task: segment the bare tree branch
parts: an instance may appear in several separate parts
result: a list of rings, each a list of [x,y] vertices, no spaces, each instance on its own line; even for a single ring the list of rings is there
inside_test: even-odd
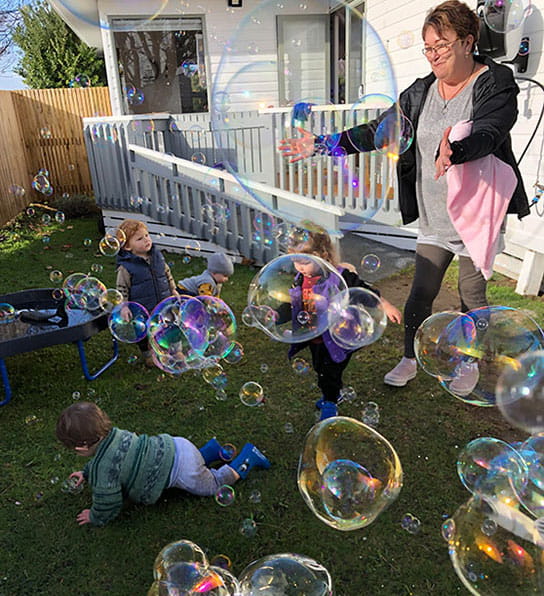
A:
[[[13,29],[20,23],[20,8],[26,4],[30,4],[30,0],[2,0],[0,11],[0,72],[5,72],[11,70],[17,59],[16,50],[16,46],[13,41],[12,36]]]

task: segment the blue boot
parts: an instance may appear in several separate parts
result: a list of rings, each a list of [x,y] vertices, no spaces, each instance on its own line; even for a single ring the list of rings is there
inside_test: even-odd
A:
[[[320,411],[325,402],[325,399],[323,395],[320,399],[315,402],[315,407]]]
[[[268,469],[271,465],[270,461],[264,456],[257,447],[250,443],[246,443],[239,454],[229,465],[232,468],[239,474],[240,478],[245,479],[252,468],[259,468]]]
[[[321,410],[320,421],[333,417],[338,416],[338,412],[337,403],[326,401],[321,405],[320,410]]]
[[[207,466],[221,459],[220,456],[221,445],[215,437],[208,441],[205,445],[200,448],[199,450]]]

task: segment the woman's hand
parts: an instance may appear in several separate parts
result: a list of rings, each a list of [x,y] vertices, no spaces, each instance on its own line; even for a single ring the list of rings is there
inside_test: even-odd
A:
[[[445,130],[440,144],[438,157],[435,163],[435,174],[434,179],[436,180],[445,174],[451,165],[452,165],[450,159],[452,152],[450,144],[448,138],[452,127],[450,126]]]
[[[309,157],[313,155],[315,147],[314,135],[299,126],[297,129],[301,136],[296,138],[282,139],[277,149],[285,156],[290,157],[289,163],[293,163]]]

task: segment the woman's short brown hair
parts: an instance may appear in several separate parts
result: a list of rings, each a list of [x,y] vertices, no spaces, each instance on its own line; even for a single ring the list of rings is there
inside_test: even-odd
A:
[[[56,429],[56,435],[59,441],[67,447],[72,448],[85,446],[90,447],[108,435],[112,428],[112,424],[108,416],[95,404],[91,402],[79,402],[71,405],[62,412],[57,422]]]
[[[424,22],[422,29],[422,37],[424,38],[428,28],[431,27],[437,31],[438,35],[443,36],[444,31],[449,29],[454,31],[457,35],[459,39],[465,39],[470,35],[474,37],[474,42],[471,51],[474,51],[477,42],[479,38],[480,24],[479,18],[473,10],[466,4],[457,0],[447,0],[429,11]]]

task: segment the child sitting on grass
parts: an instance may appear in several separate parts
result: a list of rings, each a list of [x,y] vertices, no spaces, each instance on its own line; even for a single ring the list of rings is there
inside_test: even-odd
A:
[[[175,283],[169,268],[160,250],[154,246],[145,223],[134,219],[126,219],[119,225],[117,235],[124,243],[117,257],[117,274],[116,287],[126,301],[136,302],[142,305],[150,312],[164,299],[172,295],[178,295]],[[137,342],[147,367],[154,367],[153,361],[147,337]]]
[[[207,269],[198,275],[183,279],[178,281],[177,288],[180,294],[193,296],[202,295],[206,295],[219,297],[221,292],[222,284],[226,283],[234,271],[232,260],[225,253],[217,252],[207,257]]]
[[[335,343],[329,332],[325,331],[322,335],[307,342],[292,344],[288,354],[290,359],[304,347],[309,346],[312,357],[312,365],[317,375],[317,383],[322,393],[322,398],[315,404],[321,411],[321,420],[338,415],[337,404],[343,384],[343,372],[350,360],[353,351],[347,350]],[[306,220],[300,224],[308,231],[303,241],[289,246],[289,253],[300,253],[318,256],[332,265],[345,280],[347,287],[361,287],[371,290],[379,296],[380,292],[359,278],[353,265],[346,263],[339,263],[329,235],[325,229]],[[300,311],[315,312],[315,295],[322,299],[323,281],[312,259],[297,258],[294,263],[297,272],[291,291],[291,315],[295,325]],[[382,297],[381,302],[385,313],[390,321],[400,323],[402,315],[396,307]]]
[[[137,503],[154,504],[166,488],[180,488],[197,495],[214,495],[223,484],[231,485],[240,478],[244,479],[252,468],[270,468],[270,462],[253,444],[246,443],[239,454],[231,462],[216,469],[210,469],[208,465],[221,459],[221,445],[214,437],[199,450],[195,445],[185,438],[162,434],[156,436],[140,435],[113,426],[108,416],[93,402],[80,402],[71,405],[62,412],[57,422],[56,435],[59,441],[79,455],[92,458],[81,471],[72,472],[70,478],[77,478],[76,487],[86,480],[92,488],[92,508],[82,510],[77,516],[78,525],[90,524],[102,527],[121,512],[124,496]]]

